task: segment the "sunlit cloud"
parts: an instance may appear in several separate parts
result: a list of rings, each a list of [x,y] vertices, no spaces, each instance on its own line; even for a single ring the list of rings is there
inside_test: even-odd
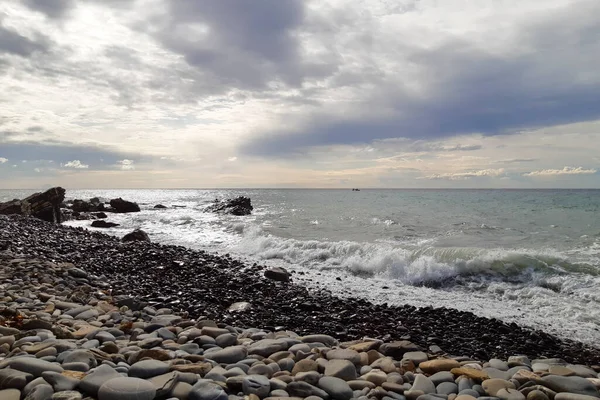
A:
[[[497,177],[501,176],[505,174],[505,169],[486,169],[482,170],[473,171],[452,173],[434,174],[427,176],[423,177],[419,177],[416,179],[442,180],[463,180],[480,177]]]
[[[88,169],[89,167],[89,165],[81,163],[81,161],[79,160],[73,160],[61,165],[66,168],[81,169]]]
[[[119,165],[121,170],[134,170],[135,168],[134,161],[132,160],[125,159],[123,160],[118,161],[118,165]]]
[[[589,174],[593,174],[597,173],[597,169],[586,169],[582,167],[567,167],[567,166],[562,169],[549,169],[534,171],[523,174],[524,176],[537,177],[547,176],[564,175],[574,175]]]

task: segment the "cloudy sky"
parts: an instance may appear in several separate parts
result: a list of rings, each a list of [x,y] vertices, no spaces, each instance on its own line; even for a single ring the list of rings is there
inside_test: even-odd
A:
[[[2,0],[0,8],[0,188],[33,188],[57,184],[70,188],[177,187],[600,187],[600,0],[58,0]]]

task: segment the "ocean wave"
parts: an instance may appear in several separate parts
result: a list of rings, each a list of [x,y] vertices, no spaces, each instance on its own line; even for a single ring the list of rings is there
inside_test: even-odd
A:
[[[192,216],[188,215],[179,215],[177,216],[172,216],[160,218],[159,221],[160,222],[164,224],[181,225],[191,225],[195,223],[196,222],[196,218]]]
[[[504,282],[518,284],[530,284],[556,292],[566,290],[564,277],[578,275],[590,277],[596,280],[600,275],[598,268],[588,264],[571,262],[562,254],[548,250],[544,251],[469,248],[465,247],[437,247],[430,245],[418,246],[413,243],[363,243],[348,241],[327,241],[287,239],[265,234],[260,228],[246,229],[237,247],[243,253],[265,260],[282,260],[293,265],[323,270],[337,270],[359,276],[368,277],[377,276],[396,280],[412,286],[445,287],[444,286],[473,284],[488,285],[492,282]],[[559,276],[558,280],[551,279]]]

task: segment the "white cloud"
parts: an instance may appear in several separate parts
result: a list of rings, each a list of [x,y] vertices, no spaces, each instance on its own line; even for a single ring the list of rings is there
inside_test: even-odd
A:
[[[1,157],[0,158],[0,164],[6,163],[8,160],[7,158]]]
[[[229,157],[227,160],[230,162],[234,162],[239,158],[235,157]]]
[[[135,169],[134,162],[133,160],[125,159],[124,160],[120,160],[117,164],[119,165],[121,170],[133,170]]]
[[[67,168],[82,169],[88,169],[89,167],[89,165],[81,163],[81,161],[79,160],[73,160],[63,164],[60,165]]]
[[[505,174],[505,170],[501,168],[502,169],[488,169],[472,171],[464,172],[450,173],[434,174],[427,176],[423,177],[419,177],[416,179],[442,180],[464,180],[479,177],[497,177],[501,176]]]
[[[527,176],[534,177],[543,176],[569,175],[594,174],[598,171],[595,169],[585,169],[582,167],[570,167],[566,166],[562,169],[548,169],[529,172],[522,175]]]

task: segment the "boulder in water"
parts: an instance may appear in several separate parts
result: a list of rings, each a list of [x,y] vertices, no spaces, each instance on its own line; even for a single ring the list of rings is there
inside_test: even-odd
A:
[[[122,242],[144,241],[149,242],[151,241],[147,233],[141,229],[137,229],[127,234],[122,238]]]
[[[11,214],[17,214],[25,216],[32,216],[50,222],[58,223],[62,222],[60,206],[64,199],[66,190],[61,187],[55,187],[43,192],[36,193],[21,200],[16,199],[5,203],[0,203],[0,214],[8,215]]]
[[[136,203],[124,200],[121,198],[118,198],[110,200],[110,204],[114,211],[115,212],[120,213],[139,212],[141,207]]]
[[[91,225],[92,227],[101,228],[110,228],[114,227],[119,226],[119,224],[102,220],[94,220]]]
[[[166,209],[167,207],[161,204],[158,204],[153,207],[156,209]]]
[[[74,200],[70,208],[75,212],[86,212],[90,211],[91,205],[90,203],[89,203],[84,200],[83,200],[78,199]]]
[[[223,201],[217,200],[210,206],[206,209],[209,211],[214,212],[222,212],[231,214],[239,216],[250,215],[253,209],[250,198],[244,196],[240,196],[233,199],[228,199]]]

